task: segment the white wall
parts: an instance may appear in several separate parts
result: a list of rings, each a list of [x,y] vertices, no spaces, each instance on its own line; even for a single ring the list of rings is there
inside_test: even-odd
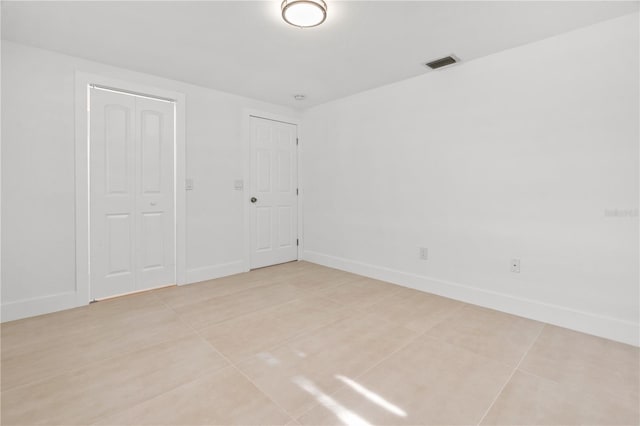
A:
[[[196,281],[241,271],[243,256],[243,216],[242,191],[233,190],[234,179],[242,179],[243,109],[248,108],[278,114],[294,114],[289,109],[188,84],[126,70],[9,42],[2,40],[2,292],[3,320],[40,313],[66,307],[55,302],[55,296],[75,291],[74,158],[74,87],[76,70],[179,92],[186,94],[187,176],[194,179],[195,189],[187,192],[187,281]]]
[[[639,142],[638,17],[637,13],[409,80],[312,108],[304,114],[304,246],[306,259],[638,345],[639,292],[638,241]],[[636,217],[606,217],[607,209],[630,210]],[[510,258],[521,258],[521,274],[509,270]],[[418,260],[419,246],[429,247],[429,261]]]

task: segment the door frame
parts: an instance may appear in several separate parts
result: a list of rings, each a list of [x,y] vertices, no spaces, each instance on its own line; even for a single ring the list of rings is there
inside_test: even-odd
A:
[[[89,217],[90,213],[89,196],[89,128],[90,84],[134,95],[146,96],[175,102],[174,117],[174,197],[175,239],[175,277],[177,286],[186,284],[186,191],[184,183],[186,178],[186,94],[103,76],[77,71],[75,75],[75,200],[76,288],[76,305],[88,304],[91,300],[90,281],[90,246]]]
[[[297,187],[299,191],[297,198],[297,236],[299,243],[297,249],[297,255],[296,259],[300,261],[304,243],[303,232],[303,212],[302,210],[304,193],[301,176],[302,162],[302,121],[298,116],[277,114],[251,109],[243,109],[243,211],[244,215],[243,262],[243,271],[248,272],[251,268],[251,205],[249,198],[252,189],[251,186],[251,117],[292,124],[296,126],[297,132],[298,143],[296,151],[296,159],[297,163],[296,172]]]

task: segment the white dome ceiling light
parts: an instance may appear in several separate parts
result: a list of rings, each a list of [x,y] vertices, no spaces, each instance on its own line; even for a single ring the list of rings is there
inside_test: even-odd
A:
[[[284,0],[281,6],[282,16],[285,21],[290,24],[302,28],[306,28],[318,26],[325,21],[327,13],[327,6],[324,0]]]

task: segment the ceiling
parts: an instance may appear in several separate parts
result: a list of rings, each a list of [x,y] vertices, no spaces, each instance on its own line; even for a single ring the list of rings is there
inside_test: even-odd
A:
[[[299,29],[285,24],[279,15],[280,0],[264,1],[104,1],[43,2],[27,1],[2,1],[2,38],[96,61],[297,108],[305,108],[362,91],[429,72],[422,63],[452,53],[467,61],[639,10],[638,2],[588,1],[546,2],[486,1],[328,1],[328,19],[322,26],[308,29]],[[304,101],[293,100],[295,93],[307,95]]]

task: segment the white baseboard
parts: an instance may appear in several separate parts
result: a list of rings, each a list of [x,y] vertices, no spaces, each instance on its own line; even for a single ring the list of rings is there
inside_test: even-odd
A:
[[[79,303],[77,292],[68,292],[54,295],[3,303],[1,307],[1,313],[0,318],[2,322],[10,321],[40,315],[73,308],[86,304],[87,303]]]
[[[197,268],[187,270],[187,284],[210,280],[240,273],[245,271],[243,261],[239,260],[239,261],[230,262],[228,263]]]
[[[491,291],[431,277],[414,274],[311,251],[305,250],[302,255],[303,259],[310,262],[381,280],[422,291],[481,306],[523,317],[559,326],[631,345],[640,346],[640,324],[551,304]]]
[[[86,305],[87,301],[83,301],[79,300],[78,292],[68,292],[49,296],[21,300],[12,302],[2,303],[0,311],[0,321],[5,322],[45,314]],[[192,269],[187,271],[187,284],[218,278],[239,273],[244,271],[242,261],[237,261],[224,264]]]

